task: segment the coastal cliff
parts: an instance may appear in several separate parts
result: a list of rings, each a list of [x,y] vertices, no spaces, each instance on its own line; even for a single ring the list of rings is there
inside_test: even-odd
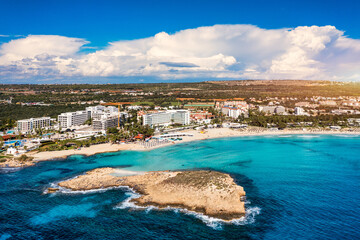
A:
[[[230,175],[215,171],[207,171],[203,170],[195,171],[157,171],[127,176],[118,176],[120,170],[109,168],[99,168],[88,172],[75,178],[68,180],[59,183],[59,186],[74,190],[87,190],[104,188],[118,186],[128,186],[141,195],[139,198],[131,199],[134,203],[140,206],[155,206],[162,208],[169,206],[183,208],[192,211],[198,212],[225,220],[230,220],[245,216],[245,209],[244,202],[240,199],[246,195],[242,187],[236,184]]]

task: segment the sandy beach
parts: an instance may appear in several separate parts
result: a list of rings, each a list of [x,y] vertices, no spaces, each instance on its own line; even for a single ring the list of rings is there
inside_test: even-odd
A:
[[[272,131],[259,128],[252,127],[245,129],[237,129],[223,128],[207,129],[206,131],[202,132],[195,130],[186,130],[181,133],[186,133],[193,134],[193,136],[184,136],[181,141],[170,142],[152,146],[151,147],[147,147],[140,143],[116,144],[107,143],[103,144],[93,145],[89,147],[84,147],[79,150],[69,150],[45,152],[38,152],[27,154],[30,156],[34,157],[34,161],[39,161],[59,159],[63,159],[72,155],[84,155],[88,156],[100,153],[111,152],[115,152],[124,150],[131,151],[146,151],[162,147],[194,141],[209,139],[230,137],[253,136],[276,135],[310,134],[331,134],[336,135],[341,134],[356,135],[360,135],[360,132],[356,131],[352,131],[318,130],[308,131],[298,130],[290,130]]]

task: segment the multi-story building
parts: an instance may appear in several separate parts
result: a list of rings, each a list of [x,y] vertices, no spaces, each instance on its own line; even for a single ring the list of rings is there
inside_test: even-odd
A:
[[[171,123],[171,113],[167,112],[158,112],[156,113],[152,113],[143,115],[143,125],[148,125],[152,127],[158,125],[170,125]]]
[[[319,101],[320,106],[321,105],[328,106],[337,106],[337,102],[332,100],[327,100],[323,101]]]
[[[270,114],[284,114],[286,111],[285,107],[281,106],[259,106],[259,111],[260,111]]]
[[[177,123],[179,124],[186,125],[190,123],[190,114],[188,110],[168,110],[170,111],[166,111],[160,112],[147,114],[143,115],[143,125],[148,125],[152,127],[155,126],[167,126],[173,123]]]
[[[51,121],[50,117],[42,117],[40,118],[33,118],[21,120],[17,121],[17,128],[19,132],[24,133],[29,133],[33,131],[33,130],[40,129],[47,127],[51,125]]]
[[[303,108],[299,107],[295,107],[294,110],[294,114],[297,115],[305,115],[305,112]]]
[[[58,115],[58,118],[59,126],[63,128],[68,128],[74,126],[78,126],[84,124],[85,121],[89,119],[89,116],[87,111],[79,111],[75,112],[69,112]]]
[[[190,112],[187,110],[170,110],[166,112],[170,112],[171,116],[171,120],[174,124],[175,123],[183,125],[188,125],[190,122]]]
[[[93,119],[92,124],[93,128],[96,130],[105,130],[112,127],[117,127],[118,125],[118,116],[116,115],[107,116],[109,115],[104,115],[99,118]]]
[[[190,120],[194,122],[201,123],[210,123],[214,116],[213,114],[207,111],[195,111],[197,112],[192,112],[190,115]]]
[[[93,119],[92,124],[93,128],[96,130],[105,130],[112,127],[118,127],[118,125],[123,125],[124,119],[126,118],[127,114],[123,112],[120,113],[104,114]]]
[[[277,106],[274,111],[275,114],[284,114],[286,111],[285,107],[281,106]]]
[[[220,101],[216,102],[216,108],[229,107],[234,107],[244,109],[248,109],[249,107],[248,103],[245,101],[229,101],[219,102]]]
[[[89,107],[86,108],[86,112],[87,112],[89,118],[94,118],[99,117],[104,114],[109,114],[118,113],[118,108],[114,106],[109,106],[107,107],[100,105],[97,106]]]

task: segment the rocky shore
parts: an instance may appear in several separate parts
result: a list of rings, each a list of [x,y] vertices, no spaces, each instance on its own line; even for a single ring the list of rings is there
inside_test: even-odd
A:
[[[35,165],[35,162],[31,161],[20,161],[16,159],[12,158],[10,158],[5,161],[0,163],[0,168],[22,168],[31,166]]]
[[[114,168],[99,168],[88,172],[75,178],[61,182],[57,185],[73,190],[85,190],[98,189],[119,186],[128,186],[141,195],[140,197],[131,200],[136,204],[142,206],[156,206],[160,208],[164,208],[169,206],[182,208],[225,220],[230,220],[245,216],[245,208],[243,199],[245,196],[245,192],[242,187],[236,184],[230,175],[215,171],[207,171],[203,170],[195,171],[158,171],[143,173],[127,176],[123,176],[122,171]],[[124,175],[130,174],[125,171]]]

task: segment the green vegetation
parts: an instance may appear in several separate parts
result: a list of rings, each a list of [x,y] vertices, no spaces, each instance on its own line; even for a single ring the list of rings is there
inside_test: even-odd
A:
[[[24,162],[31,161],[35,158],[31,157],[28,156],[24,154],[22,155],[17,159],[21,162]]]
[[[76,111],[80,110],[84,110],[88,105],[73,104],[62,105],[46,106],[23,106],[16,104],[2,104],[0,107],[0,125],[2,129],[8,129],[15,125],[16,121],[15,120],[40,117],[46,116],[54,118],[57,118],[58,115],[64,112]]]
[[[154,103],[152,102],[136,102],[131,105],[142,106],[154,106]]]
[[[288,126],[288,124],[295,123],[307,123],[312,122],[311,127],[326,127],[334,125],[338,125],[346,127],[348,123],[346,119],[353,118],[360,118],[360,115],[330,115],[308,116],[282,115],[275,115],[265,116],[263,113],[255,111],[249,111],[249,118],[245,118],[239,117],[238,122],[246,123],[252,126],[265,127],[269,126],[266,124],[275,125],[280,128],[284,128]],[[292,127],[300,127],[295,125]]]
[[[1,155],[0,156],[0,163],[5,162],[7,161],[8,157],[9,156]]]
[[[320,81],[306,81],[302,80],[294,81],[283,80],[279,81],[260,81],[244,80],[242,81],[215,81],[188,83],[165,83],[143,84],[105,84],[101,85],[93,84],[44,85],[4,85],[0,85],[0,100],[7,100],[12,98],[12,104],[0,103],[0,131],[13,128],[17,120],[35,117],[49,116],[56,119],[60,113],[86,109],[84,107],[97,105],[101,100],[107,102],[134,102],[133,105],[149,106],[151,110],[156,106],[166,107],[173,106],[181,107],[187,104],[211,102],[215,99],[243,98],[249,103],[260,105],[267,104],[266,97],[290,97],[298,99],[288,100],[280,103],[286,107],[294,107],[295,102],[306,101],[305,97],[320,96],[330,97],[347,96],[360,96],[360,83]],[[248,119],[239,118],[239,121],[255,126],[266,126],[268,122],[283,127],[292,121],[316,122],[319,126],[327,126],[345,119],[334,116],[332,119],[325,116],[313,117],[283,116],[263,116],[259,114],[254,114]],[[146,129],[142,129],[136,121],[136,111],[130,111],[131,119],[125,124],[132,124],[132,127],[125,126],[126,130],[134,129],[129,134],[144,132],[147,137],[151,133]],[[212,108],[208,110],[216,116],[212,123],[221,124],[226,118]],[[51,106],[28,106],[20,104],[28,102],[42,102]],[[328,112],[335,107],[321,106]],[[265,100],[258,104],[259,99]],[[86,124],[92,124],[90,119]],[[184,101],[177,100],[184,97]],[[198,109],[206,109],[201,107]]]
[[[80,147],[88,147],[95,144],[106,143],[110,141],[108,135],[107,137],[103,136],[99,136],[101,137],[93,137],[89,139],[85,140],[77,140],[69,139],[56,142],[48,142],[44,144],[43,144],[39,147],[39,151],[50,151],[67,150],[76,149]]]
[[[227,176],[226,174],[215,171],[206,171],[202,170],[200,171],[186,171],[179,173],[175,176],[171,178],[164,180],[164,183],[180,185],[192,186],[198,188],[203,188],[207,187],[211,185],[215,185],[217,189],[223,189],[227,187],[228,187],[228,185],[225,181],[225,180]]]
[[[113,127],[112,127],[108,129],[107,132],[109,134],[118,134],[119,132],[119,130],[117,128]]]
[[[92,118],[89,119],[84,122],[85,125],[91,125],[92,123]]]

